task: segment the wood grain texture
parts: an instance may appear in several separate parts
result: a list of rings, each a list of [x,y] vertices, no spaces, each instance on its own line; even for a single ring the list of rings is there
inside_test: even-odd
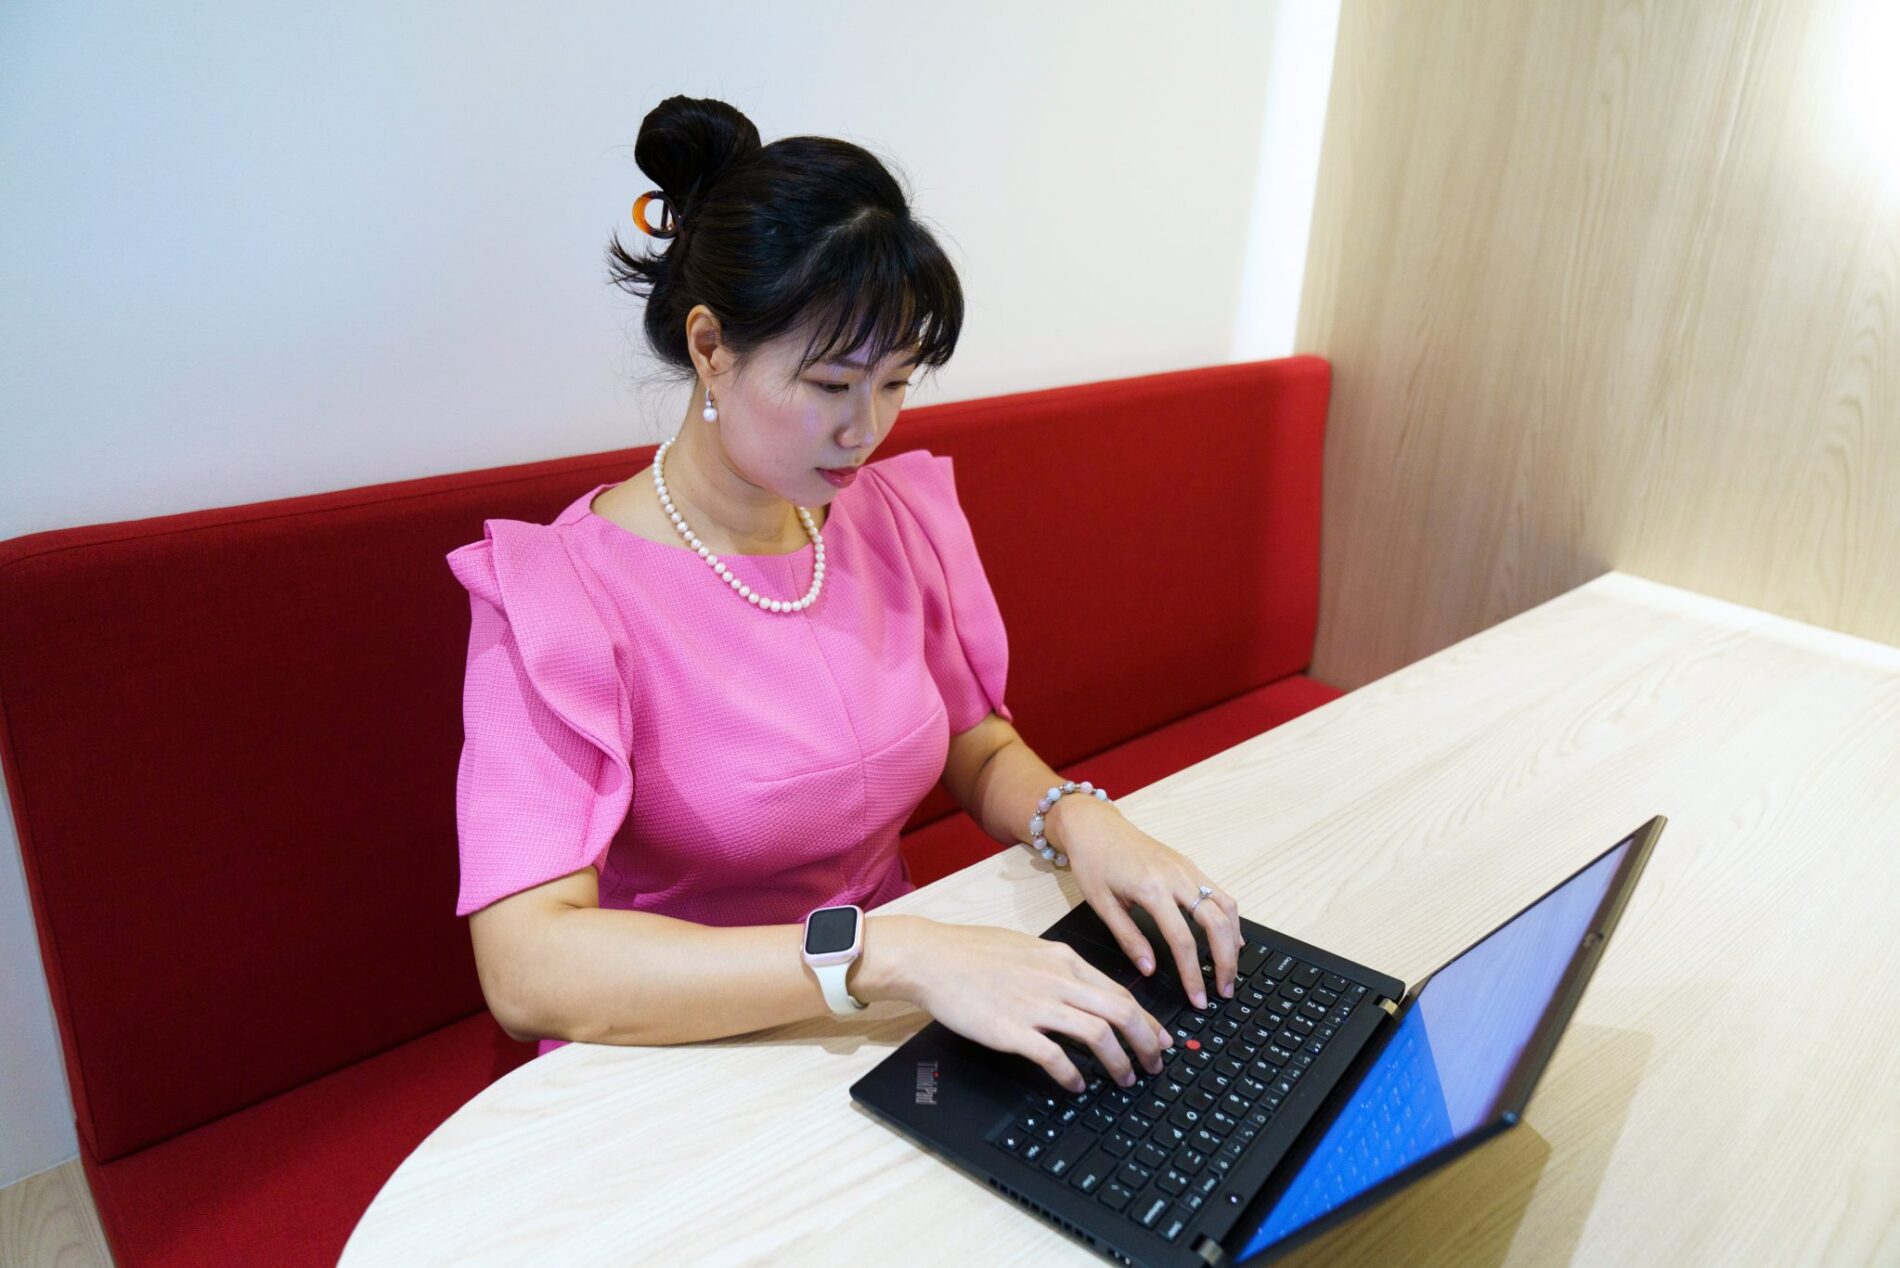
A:
[[[1890,65],[1900,53],[1900,26],[1886,0],[1729,0],[1711,5],[1609,0],[1461,0],[1415,5],[1346,0],[1339,34],[1296,347],[1331,358],[1335,376],[1325,461],[1321,604],[1314,676],[1351,689],[1613,568],[1890,643],[1900,643],[1900,119]]]
[[[1900,650],[1613,572],[1118,801],[1140,826],[1194,858],[1254,919],[1414,981],[1655,813],[1670,822],[1520,1128],[1306,1249],[1298,1262],[1579,1263],[1892,1262],[1900,1255],[1900,1032],[1891,1009],[1866,1005],[1900,967]],[[1099,1263],[1086,1249],[890,1131],[848,1100],[847,1087],[927,1019],[904,1005],[884,1002],[859,1019],[822,1019],[726,1041],[663,1049],[572,1044],[510,1073],[445,1122],[392,1176],[345,1249],[344,1268],[436,1262]],[[887,909],[1039,932],[1081,899],[1072,875],[1012,849],[894,902]]]
[[[0,1268],[112,1268],[113,1263],[80,1160],[75,1159],[0,1188]]]

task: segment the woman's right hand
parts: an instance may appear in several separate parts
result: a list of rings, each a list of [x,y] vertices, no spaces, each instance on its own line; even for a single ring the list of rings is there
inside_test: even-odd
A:
[[[1011,929],[921,919],[910,929],[906,976],[912,1001],[950,1029],[986,1047],[1027,1057],[1072,1091],[1082,1091],[1086,1082],[1066,1051],[1046,1031],[1068,1036],[1092,1051],[1103,1069],[1123,1087],[1135,1081],[1134,1065],[1117,1032],[1148,1073],[1158,1073],[1173,1038],[1127,989],[1090,964],[1069,945]]]

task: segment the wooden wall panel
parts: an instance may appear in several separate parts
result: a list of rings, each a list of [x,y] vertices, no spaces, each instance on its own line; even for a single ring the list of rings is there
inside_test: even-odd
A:
[[[1900,643],[1900,104],[1889,66],[1900,62],[1890,0],[1725,0],[1719,3],[1479,0],[1408,4],[1347,0],[1342,12],[1297,347],[1332,359],[1336,375],[1326,457],[1321,613],[1314,674],[1353,688],[1614,568],[1887,642]]]

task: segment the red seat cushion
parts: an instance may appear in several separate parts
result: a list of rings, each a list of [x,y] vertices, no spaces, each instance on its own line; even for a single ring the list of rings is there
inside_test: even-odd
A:
[[[1249,692],[1057,770],[1066,779],[1085,779],[1119,797],[1220,752],[1343,695],[1342,691],[1303,674],[1295,674]],[[912,881],[922,886],[974,863],[1002,848],[984,832],[971,816],[958,810],[904,833],[899,842]]]
[[[82,1158],[118,1268],[212,1268],[217,1265],[332,1268],[361,1216],[392,1172],[435,1128],[490,1083],[534,1056],[535,1045],[511,1040],[485,1010],[369,1059],[101,1166],[81,1139]]]

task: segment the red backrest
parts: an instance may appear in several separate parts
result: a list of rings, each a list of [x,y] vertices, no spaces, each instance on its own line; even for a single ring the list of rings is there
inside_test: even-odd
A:
[[[587,489],[641,470],[655,447],[645,447],[156,518],[53,531],[0,542],[0,751],[81,1132],[98,1160],[109,1161],[390,1048],[481,1008],[464,922],[456,918],[455,778],[469,606],[442,556],[480,535],[485,517],[547,521]],[[908,411],[878,456],[920,447],[948,455],[1012,643],[1008,696],[1019,727],[1058,766],[1306,666],[1316,623],[1320,463],[1330,368],[1301,356],[923,407]],[[917,812],[920,823],[955,807],[940,787]]]

